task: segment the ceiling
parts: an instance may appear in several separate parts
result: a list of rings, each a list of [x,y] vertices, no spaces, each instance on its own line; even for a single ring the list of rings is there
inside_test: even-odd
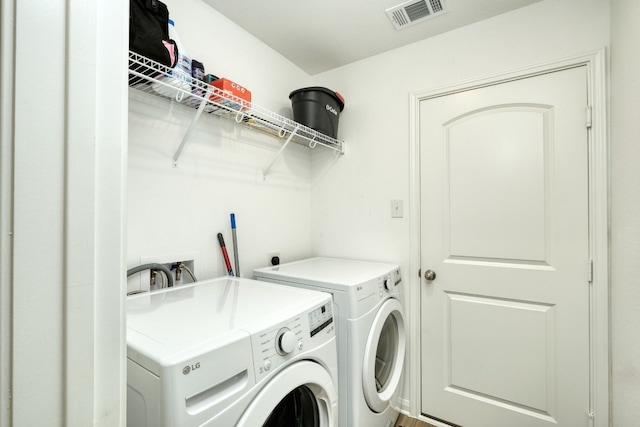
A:
[[[402,4],[402,0],[205,0],[208,4],[311,75],[328,70],[476,22],[534,3],[541,0],[441,0],[446,12],[400,30],[395,29],[384,10]]]

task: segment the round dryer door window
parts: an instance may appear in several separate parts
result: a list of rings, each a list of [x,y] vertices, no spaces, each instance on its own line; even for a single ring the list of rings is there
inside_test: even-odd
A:
[[[236,427],[337,427],[337,395],[333,381],[327,371],[320,364],[309,361],[303,361],[295,363],[281,372],[269,381],[254,398],[238,423]]]
[[[387,300],[381,307],[375,317],[370,330],[365,349],[363,365],[363,392],[368,405],[372,410],[379,413],[388,408],[398,393],[403,369],[406,346],[406,336],[404,319],[400,302],[393,298]]]

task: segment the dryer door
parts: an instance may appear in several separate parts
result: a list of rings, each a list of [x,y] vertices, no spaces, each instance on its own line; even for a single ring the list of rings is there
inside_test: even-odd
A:
[[[368,405],[372,411],[379,413],[387,409],[398,395],[404,363],[406,344],[405,322],[400,302],[393,297],[384,302],[374,318],[366,343],[363,364],[363,392]]]
[[[320,364],[308,361],[302,361],[293,364],[278,374],[266,384],[256,396],[239,421],[236,427],[279,427],[283,426],[316,427],[337,427],[337,393],[330,375]]]

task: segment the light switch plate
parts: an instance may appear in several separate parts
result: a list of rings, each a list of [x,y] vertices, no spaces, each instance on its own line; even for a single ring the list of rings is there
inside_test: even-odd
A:
[[[403,200],[391,200],[391,217],[394,218],[403,218]]]

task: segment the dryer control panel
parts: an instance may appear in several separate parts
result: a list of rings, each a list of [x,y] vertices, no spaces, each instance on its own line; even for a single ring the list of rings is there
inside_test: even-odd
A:
[[[352,318],[358,318],[366,314],[377,307],[381,301],[387,298],[392,297],[398,298],[401,293],[401,283],[402,281],[400,267],[397,266],[387,272],[348,288],[348,296],[349,300],[348,305],[351,309],[349,316]]]
[[[285,322],[257,333],[252,336],[256,381],[260,380],[275,370],[285,362],[318,346],[335,337],[335,330],[331,299],[310,311],[296,316]]]
[[[396,289],[400,284],[402,279],[401,278],[400,269],[399,267],[385,275],[378,278],[379,290],[381,294],[392,292],[398,290]]]

